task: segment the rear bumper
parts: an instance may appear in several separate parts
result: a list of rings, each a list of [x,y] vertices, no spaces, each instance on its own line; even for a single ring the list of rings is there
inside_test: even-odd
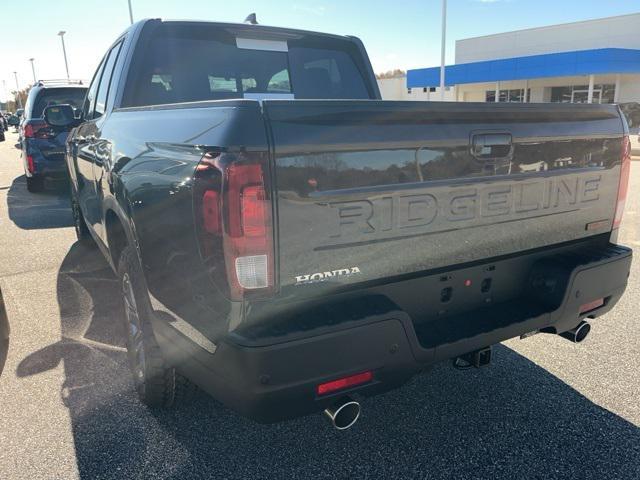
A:
[[[155,330],[164,351],[186,375],[224,404],[244,415],[260,422],[274,422],[322,410],[346,393],[366,396],[378,394],[401,385],[419,370],[438,361],[453,357],[537,330],[553,333],[559,333],[576,327],[584,317],[595,318],[609,311],[621,297],[625,289],[630,269],[632,254],[630,249],[610,244],[605,248],[537,258],[529,276],[531,282],[542,275],[549,284],[551,278],[561,286],[543,297],[527,295],[528,300],[516,299],[523,307],[506,302],[450,316],[443,322],[437,319],[420,320],[411,317],[392,302],[378,295],[364,298],[366,316],[331,326],[327,325],[308,331],[294,339],[289,336],[267,339],[232,333],[218,345],[215,353],[206,352],[164,324],[158,324]],[[368,370],[374,371],[374,380],[368,384],[322,397],[316,394],[317,384]],[[584,313],[580,313],[581,306],[600,298],[604,299],[604,305]],[[442,334],[443,324],[451,328]]]
[[[46,140],[39,140],[25,139],[26,149],[23,144],[23,153],[25,167],[25,171],[28,176],[39,176],[57,179],[63,179],[68,177],[67,168],[64,157],[63,147],[55,147],[54,151],[50,151],[45,156],[40,147],[42,142],[46,142]],[[30,173],[28,168],[27,159],[27,155],[31,155],[33,162],[34,172]]]

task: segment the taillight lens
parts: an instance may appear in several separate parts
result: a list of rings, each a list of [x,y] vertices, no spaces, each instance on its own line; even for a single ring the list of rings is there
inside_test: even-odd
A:
[[[241,195],[241,222],[243,234],[248,237],[265,237],[266,233],[267,213],[266,208],[266,196],[263,185],[251,185],[243,188]]]
[[[55,133],[45,122],[37,123],[29,123],[24,126],[23,133],[24,138],[32,138],[49,139],[55,137]]]
[[[248,290],[269,290],[273,285],[273,241],[271,211],[271,203],[266,193],[268,167],[266,155],[258,154],[247,156],[242,160],[229,164],[225,173],[225,185],[224,206],[227,214],[225,227],[224,247],[228,279],[232,290],[232,297],[239,298]]]
[[[225,264],[226,279],[216,278],[228,285],[231,298],[238,300],[250,295],[259,295],[272,292],[274,284],[273,230],[268,177],[268,155],[260,153],[240,154],[223,153],[216,155],[207,153],[196,169],[194,189],[195,213],[199,231],[200,251],[213,276],[219,275],[221,261]]]
[[[623,138],[622,147],[622,153],[620,175],[616,208],[613,225],[614,229],[619,228],[622,221],[628,191],[631,163],[631,145],[629,136],[625,135]]]

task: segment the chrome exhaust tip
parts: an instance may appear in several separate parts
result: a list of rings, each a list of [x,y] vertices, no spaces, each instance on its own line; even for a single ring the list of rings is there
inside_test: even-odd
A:
[[[325,415],[329,418],[333,426],[338,430],[345,430],[353,426],[359,418],[361,409],[360,404],[356,401],[348,397],[342,399],[333,406],[328,408],[324,411]]]
[[[575,343],[579,343],[586,339],[589,333],[591,328],[589,322],[582,321],[578,326],[573,329],[567,331],[559,334],[561,336]]]

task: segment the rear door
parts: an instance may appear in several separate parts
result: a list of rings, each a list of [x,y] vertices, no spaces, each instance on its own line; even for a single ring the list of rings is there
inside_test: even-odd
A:
[[[95,122],[93,119],[97,92],[105,62],[103,60],[99,66],[90,85],[84,101],[82,115],[83,123],[76,128],[69,142],[72,157],[77,174],[78,200],[87,224],[93,227],[96,221],[95,214],[96,209],[95,202],[95,189],[93,171],[93,142],[96,132]]]
[[[77,152],[77,160],[78,172],[82,179],[82,185],[79,196],[80,204],[87,222],[99,236],[103,236],[101,221],[102,215],[102,208],[100,199],[98,195],[98,188],[96,176],[96,170],[101,171],[102,164],[105,153],[105,147],[100,135],[111,76],[121,43],[117,43],[105,56],[101,65],[95,75],[86,98],[83,113],[84,123],[77,129],[74,141]]]
[[[114,69],[122,47],[123,41],[120,41],[107,53],[104,70],[102,73],[97,93],[93,117],[95,124],[95,134],[92,143],[92,176],[95,193],[95,210],[92,214],[94,221],[94,229],[99,236],[106,242],[106,234],[103,223],[103,195],[102,186],[105,170],[105,164],[109,164],[112,152],[111,149],[112,145],[111,141],[103,136],[103,127],[107,119],[107,107]]]
[[[617,194],[623,127],[616,106],[512,105],[360,101],[268,101],[263,104],[272,137],[277,193],[277,233],[279,249],[279,279],[282,290],[326,287],[384,278],[476,261],[596,235],[611,230]]]

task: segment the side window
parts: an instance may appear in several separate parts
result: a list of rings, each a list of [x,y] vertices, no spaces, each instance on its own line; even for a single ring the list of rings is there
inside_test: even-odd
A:
[[[85,121],[89,120],[93,118],[93,113],[95,102],[96,95],[97,91],[104,65],[104,60],[99,66],[95,73],[86,95],[83,106],[83,118]]]
[[[93,118],[98,118],[104,114],[108,97],[110,81],[113,71],[122,43],[120,42],[110,50],[105,62],[105,66],[101,76],[97,93]]]
[[[269,81],[267,88],[267,92],[286,93],[290,93],[291,91],[290,81],[289,77],[289,73],[287,69],[285,69],[273,75]]]

